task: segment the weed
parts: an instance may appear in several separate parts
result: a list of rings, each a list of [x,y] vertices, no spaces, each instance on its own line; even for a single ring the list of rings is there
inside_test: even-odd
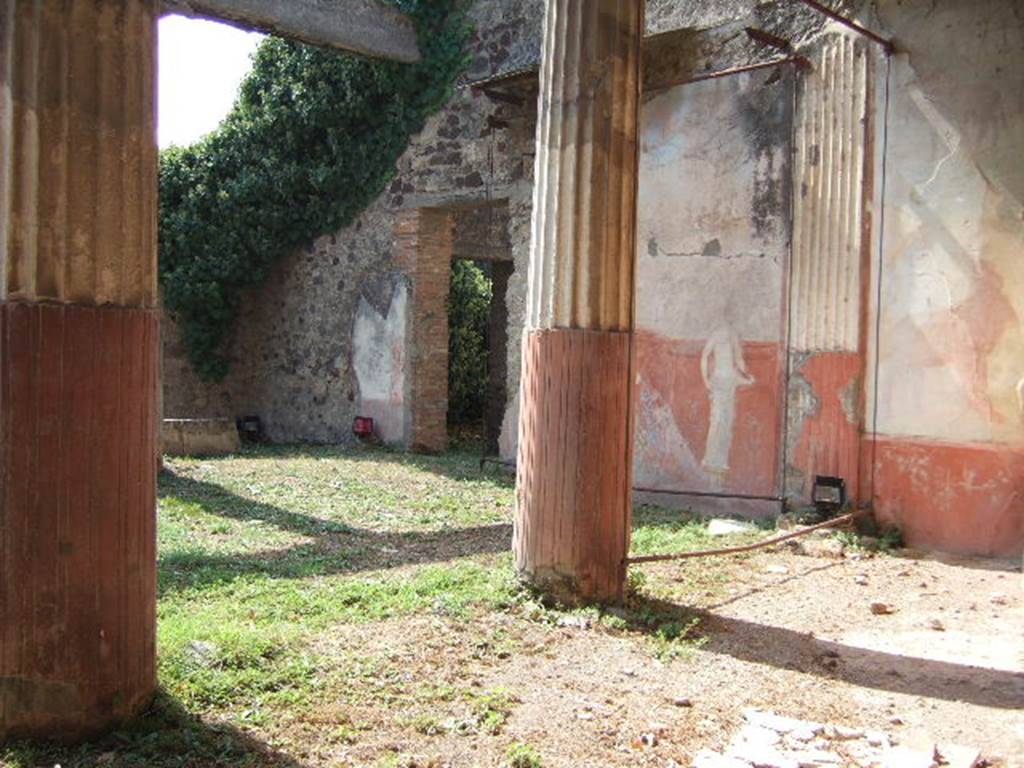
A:
[[[889,526],[884,528],[871,530],[871,534],[878,535],[863,534],[857,531],[841,531],[836,534],[836,539],[843,543],[846,548],[873,552],[888,553],[900,549],[904,546],[902,532],[896,526]]]
[[[540,757],[531,745],[520,743],[515,743],[508,748],[507,753],[510,768],[543,768],[543,764]]]
[[[477,726],[482,732],[492,735],[498,735],[515,706],[521,700],[511,692],[504,689],[497,689],[475,698],[472,703],[472,710]]]

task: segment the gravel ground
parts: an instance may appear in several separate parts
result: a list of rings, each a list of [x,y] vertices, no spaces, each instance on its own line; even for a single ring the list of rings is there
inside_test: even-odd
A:
[[[702,749],[725,750],[744,724],[744,710],[751,707],[791,717],[889,734],[895,744],[920,748],[931,743],[954,743],[978,748],[990,765],[1024,767],[1024,604],[1020,572],[1015,563],[930,557],[910,552],[872,558],[854,551],[843,556],[809,556],[790,546],[754,556],[717,562],[713,567],[727,571],[726,587],[690,597],[700,619],[698,634],[704,639],[681,658],[659,658],[643,633],[614,631],[601,621],[576,618],[541,622],[516,614],[488,614],[467,625],[429,616],[340,630],[329,641],[339,647],[385,658],[409,679],[430,686],[513,692],[515,701],[499,734],[472,733],[442,720],[433,732],[409,734],[376,706],[368,705],[357,717],[374,725],[351,749],[306,755],[315,764],[373,765],[390,752],[395,766],[507,766],[506,751],[512,742],[531,745],[548,768],[591,766],[690,766]],[[647,592],[678,582],[691,583],[708,561],[647,566]],[[884,613],[873,612],[872,603],[885,604]],[[457,720],[459,706],[451,705],[449,714]]]

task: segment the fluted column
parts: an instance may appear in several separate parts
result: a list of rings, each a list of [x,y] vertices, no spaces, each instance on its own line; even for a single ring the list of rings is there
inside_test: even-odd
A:
[[[0,0],[0,527],[0,739],[24,735],[74,740],[118,723],[144,707],[155,689],[155,453],[157,381],[155,67],[157,3],[153,0]]]
[[[542,68],[527,323],[524,340],[515,537],[517,568],[526,579],[562,598],[592,600],[616,599],[622,595],[631,511],[630,339],[633,326],[638,116],[643,0],[547,0]]]

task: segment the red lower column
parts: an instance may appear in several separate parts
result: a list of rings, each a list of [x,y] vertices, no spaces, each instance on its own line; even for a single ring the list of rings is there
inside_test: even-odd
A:
[[[82,738],[116,724],[140,710],[155,691],[155,459],[158,320],[153,310],[83,307],[55,304],[7,302],[0,307],[0,534],[0,738],[41,735],[66,740]]]
[[[564,600],[615,600],[622,596],[631,517],[631,434],[626,424],[629,405],[630,333],[568,329],[530,331],[524,340],[517,490],[517,513],[514,546],[519,571],[533,584]]]

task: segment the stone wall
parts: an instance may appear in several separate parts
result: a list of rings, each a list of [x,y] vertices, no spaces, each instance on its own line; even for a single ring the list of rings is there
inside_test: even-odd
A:
[[[500,74],[533,69],[539,62],[544,0],[476,0],[468,11],[475,26],[472,63],[450,102],[431,118],[398,162],[398,174],[389,187],[351,226],[279,261],[266,285],[248,296],[228,350],[232,368],[224,383],[202,383],[188,365],[173,318],[164,318],[164,416],[185,418],[259,415],[271,441],[349,442],[358,393],[351,340],[361,308],[374,307],[386,317],[398,268],[393,264],[393,229],[399,211],[420,208],[447,208],[460,212],[455,222],[471,221],[465,210],[500,202],[505,233],[488,232],[477,253],[496,249],[511,256],[514,267],[507,285],[507,408],[500,441],[502,456],[515,456],[520,353],[529,253],[536,112],[535,91],[527,89],[520,105],[494,101],[467,85]],[[780,13],[750,1],[724,0],[697,4],[649,0],[648,29],[650,35],[684,27],[694,33],[696,55],[663,55],[668,63],[657,71],[662,78],[683,77],[696,71],[762,59],[775,54],[752,43],[741,31],[744,24],[767,25],[771,31],[807,35],[821,31],[821,20],[800,7]],[[478,257],[463,246],[482,236],[479,226],[456,238],[456,257]],[[669,51],[683,50],[678,41],[667,40]]]
[[[469,12],[477,31],[472,41],[473,61],[450,102],[427,122],[398,163],[398,174],[387,190],[348,227],[280,260],[264,287],[248,294],[228,350],[232,368],[223,383],[202,383],[190,368],[172,317],[165,317],[163,334],[164,416],[178,418],[260,416],[268,439],[276,441],[349,442],[359,394],[352,341],[357,322],[367,323],[371,306],[386,319],[403,271],[395,262],[394,226],[401,211],[422,208],[449,208],[454,211],[506,200],[515,220],[508,228],[528,243],[534,124],[533,104],[522,107],[498,103],[468,87],[467,83],[534,64],[539,56],[542,0],[506,0],[474,3]],[[509,370],[518,375],[518,342],[528,251],[519,245],[511,247],[517,270],[509,282]],[[509,251],[508,237],[502,237],[496,247]],[[406,428],[392,423],[389,430]]]

